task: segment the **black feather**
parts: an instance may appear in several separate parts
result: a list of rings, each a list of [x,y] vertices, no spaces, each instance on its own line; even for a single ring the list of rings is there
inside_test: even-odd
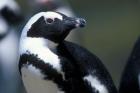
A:
[[[138,79],[138,77],[140,74],[140,37],[139,37],[135,44],[131,54],[129,58],[123,73],[121,79],[119,91],[121,93],[140,93],[140,87],[139,83],[140,83]]]
[[[110,93],[117,93],[117,91],[113,82],[111,78],[111,77],[106,69],[100,60],[94,55],[88,51],[84,48],[82,48],[82,47],[70,42],[65,41],[61,43],[58,47],[58,53],[60,53],[60,55],[68,59],[74,67],[75,69],[75,73],[80,80],[80,78],[82,79],[84,76],[92,74],[90,75],[97,77],[100,81],[100,82],[106,86],[109,92]],[[94,93],[94,92],[96,93],[94,88],[93,90],[90,85],[86,82],[81,80],[80,83],[82,86],[82,83],[84,87],[82,89],[86,91],[83,93]],[[78,92],[76,93],[80,93],[82,92]],[[78,86],[77,84],[76,86]]]

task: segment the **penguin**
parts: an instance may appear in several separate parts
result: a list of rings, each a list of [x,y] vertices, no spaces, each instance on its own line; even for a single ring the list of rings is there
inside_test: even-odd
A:
[[[35,15],[29,20],[25,26],[22,31],[20,42],[19,53],[19,70],[25,87],[27,91],[27,93],[117,93],[116,87],[115,86],[107,70],[98,57],[91,53],[86,49],[78,45],[71,42],[67,41],[64,40],[72,30],[76,28],[83,27],[87,24],[85,20],[81,18],[76,18],[70,17],[58,12],[48,11],[46,12],[41,12]]]
[[[0,0],[0,93],[19,93],[21,86],[21,80],[19,80],[18,65],[18,44],[19,40],[18,39],[19,37],[17,33],[19,32],[16,30],[19,23],[22,22],[23,18],[23,16],[21,12],[20,8],[18,4],[15,0]],[[20,93],[22,93],[21,91]]]
[[[131,54],[126,64],[126,67],[125,67],[123,72],[121,78],[119,89],[119,93],[140,93],[140,37],[139,37],[136,42],[133,49],[132,50]]]

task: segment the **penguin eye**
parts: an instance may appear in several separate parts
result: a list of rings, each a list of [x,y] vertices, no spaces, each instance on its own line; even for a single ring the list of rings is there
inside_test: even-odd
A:
[[[53,19],[49,18],[47,18],[46,21],[48,24],[51,24],[55,21]]]

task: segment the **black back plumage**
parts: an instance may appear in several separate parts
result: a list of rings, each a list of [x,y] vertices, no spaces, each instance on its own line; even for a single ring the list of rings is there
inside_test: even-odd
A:
[[[58,53],[62,56],[66,58],[68,61],[69,59],[70,65],[71,63],[74,69],[74,73],[72,72],[79,81],[79,82],[74,83],[73,86],[79,86],[78,89],[73,90],[76,91],[74,90],[78,91],[74,93],[97,93],[100,91],[96,91],[98,90],[92,88],[90,84],[87,83],[89,82],[83,81],[82,82],[82,78],[87,75],[91,75],[98,78],[102,84],[106,86],[108,91],[110,92],[108,93],[117,93],[117,91],[111,78],[108,72],[104,66],[99,59],[99,58],[94,55],[88,51],[84,48],[82,48],[82,47],[70,42],[65,41],[61,43],[60,44],[58,47]],[[66,74],[68,74],[70,70],[68,69],[69,67],[65,61],[63,64],[64,68],[65,69],[63,69],[67,76],[65,77],[69,77],[70,76]],[[75,92],[70,92],[73,93]]]
[[[117,91],[113,82],[108,72],[104,66],[99,59],[99,58],[94,55],[85,49],[75,44],[70,42],[64,41],[65,42],[61,42],[57,48],[56,54],[58,55],[61,61],[62,69],[65,74],[65,78],[64,80],[62,74],[59,73],[48,64],[45,64],[37,55],[27,54],[22,54],[20,58],[19,67],[20,70],[25,63],[26,65],[29,60],[28,66],[30,64],[31,64],[37,68],[40,69],[43,74],[47,76],[43,79],[51,80],[57,84],[60,89],[65,91],[65,93],[99,93],[99,91],[91,85],[88,81],[84,80],[84,77],[90,75],[94,77],[97,77],[101,83],[102,84],[107,88],[108,93],[117,93]]]
[[[135,44],[131,54],[129,58],[123,73],[121,79],[119,91],[121,93],[140,93],[139,83],[140,67],[140,37],[139,37]]]

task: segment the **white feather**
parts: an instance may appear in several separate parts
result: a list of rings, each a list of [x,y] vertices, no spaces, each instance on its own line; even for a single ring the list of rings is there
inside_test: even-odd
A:
[[[60,62],[60,60],[57,55],[52,52],[48,47],[47,44],[48,46],[46,39],[40,38],[29,38],[28,36],[28,38],[21,40],[20,54],[27,53],[29,52],[38,56],[38,58],[39,58],[44,61],[44,62],[49,64],[53,66],[53,68],[57,70],[58,72],[62,72]],[[57,44],[54,44],[54,48],[56,45]]]
[[[97,77],[94,77],[90,75],[89,75],[85,77],[84,76],[84,80],[88,81],[88,83],[90,83],[92,87],[99,91],[99,93],[109,93],[106,87],[102,84],[101,83],[98,79]]]
[[[44,75],[40,73],[40,70],[36,68],[31,65],[27,66],[25,66],[21,69],[22,73],[22,79],[24,83],[26,90],[27,88],[27,93],[65,93],[62,91],[60,91],[55,83],[49,80],[45,80],[43,79]]]
[[[37,38],[27,37],[27,32],[36,21],[43,16],[45,21],[48,18],[55,19],[53,18],[57,18],[61,20],[62,20],[62,16],[60,14],[53,12],[41,12],[32,17],[29,21],[24,28],[22,32],[20,43],[20,55],[25,54],[23,53],[30,54],[38,55],[36,56],[47,64],[49,64],[56,70],[64,76],[63,72],[61,68],[60,60],[59,58],[54,52],[56,48],[57,44],[53,42],[48,40],[48,39],[41,38]],[[47,80],[43,80],[43,76],[40,72],[40,70],[36,68],[31,65],[32,66],[24,66],[21,71],[22,71],[22,78],[24,82],[24,85],[28,88],[26,88],[28,93],[40,93],[40,91],[42,91],[41,93],[63,93],[65,92],[61,91],[58,89],[56,84],[51,81]]]

